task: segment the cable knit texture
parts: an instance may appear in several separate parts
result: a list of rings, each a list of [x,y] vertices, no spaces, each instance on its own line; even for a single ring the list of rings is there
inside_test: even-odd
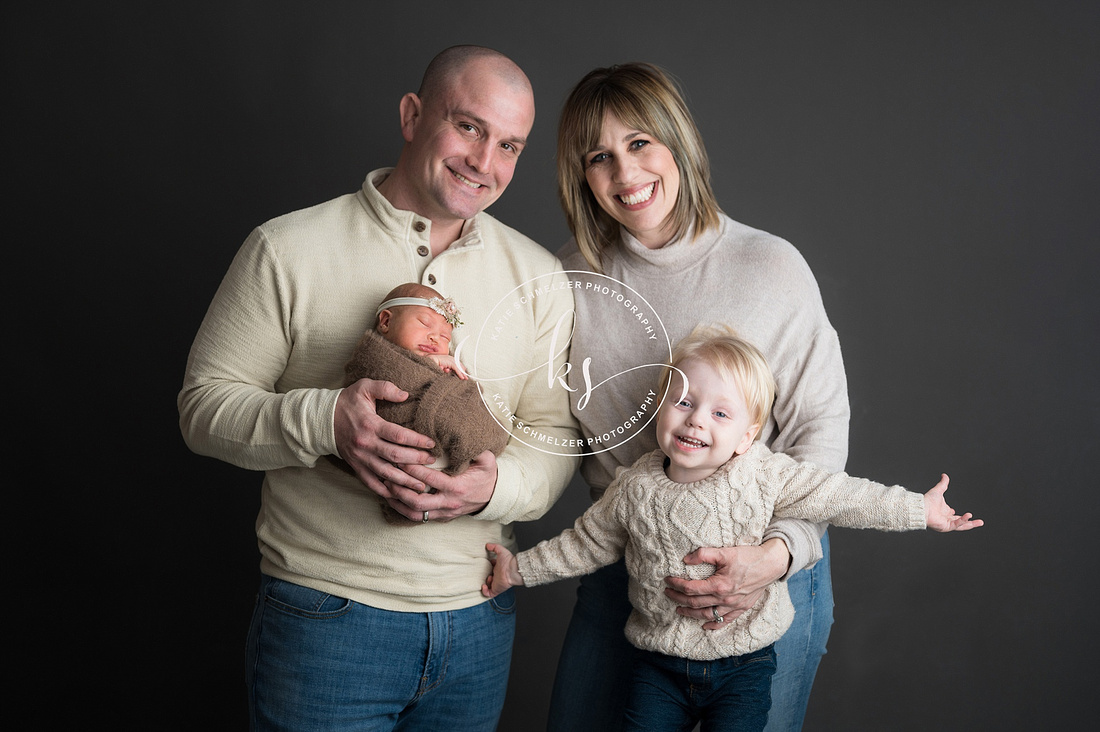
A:
[[[825,521],[839,526],[897,531],[925,529],[923,496],[898,486],[889,486],[804,464],[757,443],[742,455],[734,458],[707,479],[689,484],[673,483],[664,474],[665,456],[658,450],[643,456],[630,468],[621,470],[608,490],[568,531],[518,555],[519,569],[527,586],[590,573],[624,556],[630,578],[629,594],[633,609],[624,632],[634,646],[676,657],[705,660],[741,655],[763,648],[779,639],[793,621],[794,611],[784,581],[771,584],[755,607],[715,631],[703,630],[700,620],[678,616],[675,603],[664,595],[666,575],[702,579],[713,573],[713,565],[685,565],[683,557],[701,547],[759,545],[773,515],[813,521]]]
[[[626,231],[602,263],[606,275],[633,288],[656,312],[672,344],[685,337],[699,322],[727,323],[764,353],[778,383],[773,413],[760,433],[760,441],[776,452],[835,471],[844,470],[847,454],[849,408],[845,375],[839,340],[827,317],[816,280],[800,252],[786,240],[722,216],[720,225],[693,238],[690,234],[659,249],[648,249]],[[580,364],[590,357],[593,383],[602,383],[599,393],[582,410],[577,403],[584,391],[572,393],[573,411],[586,438],[601,434],[608,426],[620,424],[658,381],[656,372],[645,368],[623,373],[639,363],[639,343],[634,331],[615,320],[617,309],[593,297],[576,297],[578,329],[572,341],[571,362]],[[596,499],[609,484],[619,466],[628,466],[658,445],[653,428],[649,428],[617,447],[585,457],[581,470]],[[783,538],[792,555],[791,573],[816,562],[821,556],[819,537],[824,527],[791,520],[777,520],[766,536]],[[559,252],[566,270],[591,270],[572,240]],[[663,354],[652,353],[650,360],[667,360],[667,348]]]

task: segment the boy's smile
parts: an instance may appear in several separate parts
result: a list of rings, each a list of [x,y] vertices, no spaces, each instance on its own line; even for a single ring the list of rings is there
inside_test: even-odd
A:
[[[680,362],[672,375],[667,399],[657,417],[657,441],[670,462],[666,472],[670,480],[679,483],[691,483],[709,477],[717,468],[748,449],[760,427],[752,424],[740,386],[703,361],[691,359]],[[675,401],[684,391],[685,375],[688,391],[679,401]]]

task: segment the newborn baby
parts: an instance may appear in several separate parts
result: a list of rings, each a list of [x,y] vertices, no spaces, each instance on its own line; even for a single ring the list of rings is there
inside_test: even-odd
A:
[[[405,402],[377,401],[376,410],[383,419],[404,426],[431,438],[436,444],[430,453],[438,459],[434,465],[452,476],[465,470],[473,459],[488,449],[498,456],[507,444],[509,434],[486,409],[476,383],[470,381],[450,352],[452,330],[462,324],[459,310],[452,299],[443,297],[432,288],[416,283],[406,283],[394,288],[378,307],[376,326],[364,334],[345,367],[345,386],[363,378],[391,382],[410,395]],[[390,523],[416,523],[398,513],[380,498],[384,514]],[[333,462],[350,474],[351,468],[343,460],[330,455]]]

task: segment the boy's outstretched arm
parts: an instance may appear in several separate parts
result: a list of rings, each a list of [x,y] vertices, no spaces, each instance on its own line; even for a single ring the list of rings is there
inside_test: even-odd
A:
[[[947,505],[944,499],[944,494],[948,487],[949,479],[947,475],[943,474],[939,483],[930,490],[924,494],[924,502],[926,522],[928,528],[941,532],[964,531],[984,525],[984,521],[979,519],[973,519],[971,513],[956,515],[953,509]]]
[[[485,546],[490,553],[490,561],[493,566],[493,573],[487,577],[486,582],[481,589],[482,594],[488,598],[493,598],[514,586],[523,586],[525,582],[519,572],[516,557],[506,548],[498,544],[490,543]]]

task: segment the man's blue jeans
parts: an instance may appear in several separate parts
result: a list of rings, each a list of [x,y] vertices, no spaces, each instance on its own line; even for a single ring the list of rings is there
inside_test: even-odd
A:
[[[446,612],[410,613],[381,610],[263,575],[247,643],[247,679],[252,730],[324,731],[425,730],[494,730],[505,699],[515,625],[514,591],[467,609]]]
[[[621,728],[634,650],[624,637],[623,630],[630,611],[625,566],[620,562],[581,578],[573,614],[562,649],[551,700],[548,730],[552,732],[613,732]],[[827,642],[833,619],[833,599],[829,563],[829,540],[827,532],[822,541],[824,556],[813,568],[796,573],[787,583],[796,612],[792,626],[776,644],[777,670],[772,680],[772,705],[766,732],[797,732],[801,729],[813,681]]]
[[[764,729],[771,703],[771,682],[776,666],[774,646],[769,646],[744,655],[705,661],[678,658],[647,651],[638,651],[635,656],[634,669],[625,712],[624,729],[630,732],[657,730],[672,732],[690,732],[700,720],[703,732],[760,732]]]

